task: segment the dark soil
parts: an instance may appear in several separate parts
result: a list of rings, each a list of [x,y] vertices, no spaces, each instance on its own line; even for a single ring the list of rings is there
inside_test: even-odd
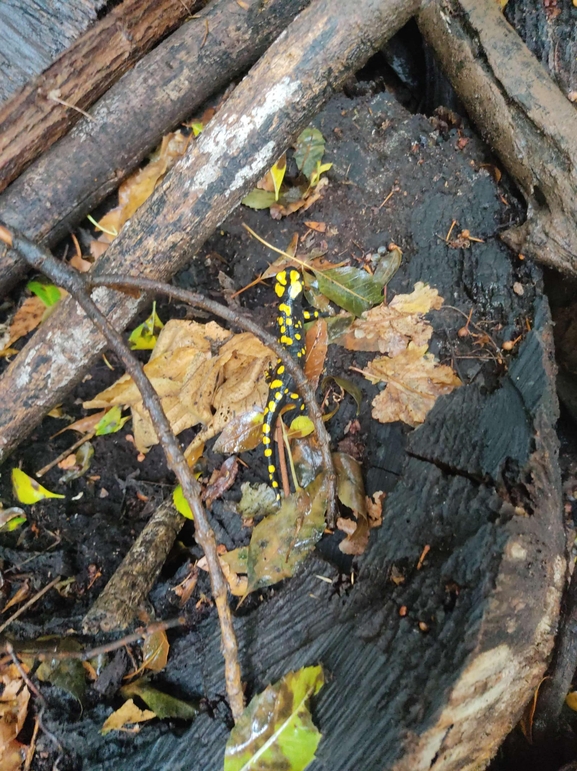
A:
[[[403,265],[386,290],[390,295],[410,291],[420,279],[436,287],[450,308],[430,316],[435,332],[431,349],[443,363],[453,362],[461,380],[491,394],[505,373],[490,344],[457,334],[471,308],[475,322],[499,344],[524,335],[543,290],[540,269],[509,254],[497,238],[500,231],[521,216],[520,206],[505,179],[498,186],[491,175],[492,157],[466,125],[407,113],[390,93],[355,95],[335,97],[314,122],[328,142],[325,160],[333,163],[325,196],[310,210],[276,222],[266,213],[239,207],[177,278],[176,283],[222,300],[218,276],[222,270],[238,289],[250,283],[276,256],[246,234],[243,222],[282,250],[298,232],[308,249],[326,248],[328,258],[362,265],[367,255],[394,241],[404,251]],[[58,482],[62,472],[54,468],[42,481],[49,489],[65,493],[66,500],[45,501],[27,508],[28,526],[0,538],[5,600],[27,579],[36,591],[58,574],[71,579],[65,593],[50,592],[8,629],[15,640],[33,640],[45,635],[78,635],[82,619],[123,558],[155,507],[170,495],[175,482],[157,446],[139,463],[128,425],[119,434],[92,439],[95,452],[89,474],[64,486]],[[187,628],[170,632],[171,650],[167,668],[154,679],[158,687],[182,698],[201,701],[202,713],[192,727],[175,721],[153,721],[136,734],[99,735],[103,720],[121,703],[115,690],[132,665],[125,653],[117,653],[97,682],[88,687],[83,705],[56,685],[41,684],[48,706],[43,719],[65,748],[59,769],[219,769],[222,748],[230,726],[218,653],[218,638],[206,575],[202,574],[192,599],[181,609],[172,590],[186,574],[189,563],[201,556],[191,524],[186,525],[150,597],[149,615],[160,619],[185,614]],[[306,568],[291,581],[250,597],[238,611],[244,642],[243,674],[247,681],[247,698],[290,668],[325,658],[322,640],[328,621],[315,617],[316,602],[344,608],[354,579],[366,558],[351,560],[335,548],[342,535],[327,536]],[[381,425],[371,418],[371,400],[378,390],[349,368],[362,366],[368,357],[331,346],[325,372],[347,376],[361,388],[360,436],[367,493],[394,490],[408,462],[405,450],[410,430],[402,424]],[[245,454],[236,486],[213,506],[212,517],[218,540],[229,549],[248,543],[251,531],[241,527],[234,507],[242,481],[268,481],[260,449]],[[71,432],[52,437],[66,422],[48,417],[10,462],[31,474],[72,443]],[[84,414],[81,404],[115,381],[123,371],[112,353],[106,356],[114,371],[102,359],[62,406],[63,412],[76,419]],[[241,295],[242,302],[265,328],[274,329],[275,295],[270,285],[261,284]],[[296,619],[290,629],[264,632],[255,651],[247,641],[269,606],[282,622],[283,603],[294,602],[306,619]],[[346,437],[346,427],[356,416],[355,403],[347,396],[329,426],[334,448]],[[449,249],[443,240],[453,220],[483,242],[466,249]],[[575,434],[566,415],[562,432],[562,462],[567,475],[575,473]],[[51,768],[56,754],[48,737],[40,735],[34,770]],[[161,301],[157,309],[162,319],[191,317],[191,309]],[[334,742],[328,741],[314,769],[334,768]],[[209,448],[205,455],[205,478],[225,460]],[[8,467],[2,476],[0,494],[6,504],[12,502]],[[516,768],[506,748],[493,767],[497,771]],[[320,699],[319,724],[333,720],[329,701]],[[328,232],[322,235],[309,231],[304,220],[326,221]],[[352,768],[374,769],[377,756],[384,760],[382,742],[376,742],[376,757]],[[344,626],[334,628],[344,647],[350,630]],[[411,605],[426,610],[428,601],[414,597]],[[314,581],[317,573],[330,576],[332,584]],[[453,534],[444,533],[446,549],[453,548]],[[566,755],[541,769],[557,769]],[[301,600],[313,585],[315,600]],[[331,672],[338,672],[339,662],[332,656]],[[383,201],[395,186],[399,188],[384,206]],[[352,725],[351,736],[361,736],[362,730]],[[360,635],[367,641],[372,635],[366,627]],[[378,537],[373,534],[368,559]],[[82,640],[87,646],[104,641]],[[513,361],[515,350],[504,358]]]

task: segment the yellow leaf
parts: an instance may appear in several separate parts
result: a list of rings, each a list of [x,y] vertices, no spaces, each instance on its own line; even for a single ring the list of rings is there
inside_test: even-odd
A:
[[[303,438],[313,433],[314,431],[314,425],[309,417],[305,415],[299,415],[291,422],[288,437],[289,439],[298,438]]]
[[[150,710],[142,710],[135,705],[133,700],[129,699],[117,710],[110,715],[106,720],[101,730],[101,734],[105,735],[113,730],[129,730],[124,728],[128,724],[133,724],[147,721],[156,717],[155,713]]]
[[[566,697],[565,702],[570,709],[577,712],[577,691],[570,691]]]
[[[186,518],[193,520],[194,516],[192,511],[184,495],[181,485],[179,484],[173,492],[173,502],[175,507],[180,514]]]
[[[379,357],[370,362],[363,372],[366,378],[375,383],[380,381],[387,382],[387,388],[374,398],[372,416],[383,423],[402,421],[414,427],[423,423],[427,414],[433,406],[438,396],[449,393],[462,384],[449,366],[439,364],[434,355],[427,353],[427,346],[416,346],[411,342],[406,350],[394,357]]]
[[[286,154],[282,154],[284,155],[275,163],[271,169],[271,175],[274,187],[275,201],[278,201],[280,190],[286,171]]]
[[[25,504],[33,504],[46,498],[56,498],[65,499],[64,495],[51,492],[45,488],[18,468],[12,469],[12,482],[14,494],[18,501]]]

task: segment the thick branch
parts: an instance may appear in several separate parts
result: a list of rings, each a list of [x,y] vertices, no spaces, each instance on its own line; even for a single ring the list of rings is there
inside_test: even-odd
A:
[[[329,0],[316,0],[290,26],[243,81],[189,153],[179,163],[97,263],[95,273],[118,272],[165,280],[182,266],[283,151],[347,75],[360,67],[417,9],[418,0],[345,0],[337,6]],[[0,456],[2,460],[82,376],[106,343],[72,301],[65,300],[8,368],[0,382]],[[103,314],[119,328],[124,328],[139,310],[142,301],[99,288],[93,293]]]
[[[52,246],[113,190],[125,176],[133,170],[159,142],[162,136],[183,121],[213,93],[249,67],[310,0],[271,0],[263,6],[261,0],[251,0],[241,6],[234,0],[217,0],[196,17],[185,24],[128,72],[91,109],[92,120],[83,118],[71,132],[40,158],[0,196],[0,218],[32,240]],[[7,253],[0,248],[0,293],[5,292],[25,271],[25,265],[13,252]]]
[[[141,56],[167,34],[174,30],[190,12],[185,4],[168,0],[157,0],[153,4],[147,0],[124,0],[124,2],[91,27],[44,72],[25,86],[3,105],[0,111],[0,190],[4,189],[38,155],[49,147],[81,117],[79,110],[85,110],[97,99]],[[192,3],[192,13],[200,3]]]
[[[504,18],[493,0],[441,0],[426,5],[419,16],[419,27],[424,37],[434,50],[444,70],[472,119],[521,189],[528,203],[528,218],[525,224],[501,236],[513,248],[539,261],[577,276],[577,112]]]

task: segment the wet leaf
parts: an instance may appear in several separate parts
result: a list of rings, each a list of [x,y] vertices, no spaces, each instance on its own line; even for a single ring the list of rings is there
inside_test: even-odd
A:
[[[155,713],[150,710],[142,710],[134,704],[133,700],[129,699],[117,710],[110,715],[106,720],[101,730],[101,734],[105,735],[114,730],[128,730],[124,726],[148,721],[156,717]]]
[[[340,307],[355,315],[359,316],[374,305],[382,301],[382,295],[383,283],[365,271],[351,265],[322,271],[313,271],[318,283],[319,291]]]
[[[284,499],[278,512],[267,516],[254,528],[249,546],[247,569],[249,592],[276,583],[285,578],[292,576],[297,567],[301,564],[322,536],[325,526],[325,516],[327,505],[327,486],[324,474],[319,474],[315,480],[306,490],[302,490]]]
[[[315,430],[312,420],[306,415],[298,415],[290,424],[287,434],[288,439],[302,439],[312,434]]]
[[[93,445],[89,442],[84,442],[74,455],[74,462],[72,466],[66,470],[62,477],[59,479],[59,483],[64,483],[81,477],[89,470],[94,454],[94,450]]]
[[[14,495],[19,502],[30,505],[47,498],[54,498],[65,499],[64,495],[54,493],[46,489],[35,480],[27,475],[21,469],[15,468],[12,471],[12,483]]]
[[[329,381],[332,380],[341,388],[352,396],[357,406],[356,415],[359,415],[362,402],[362,391],[357,385],[347,378],[334,375],[329,375],[323,379],[321,387],[323,391],[325,390]]]
[[[35,329],[41,322],[46,312],[46,306],[39,297],[34,296],[26,299],[16,312],[9,329],[9,338],[4,349],[6,351],[19,339]]]
[[[157,672],[161,671],[166,666],[170,647],[167,635],[164,630],[160,630],[146,636],[142,644],[142,653],[143,657],[142,668]]]
[[[173,492],[173,502],[176,509],[180,514],[186,518],[193,520],[194,516],[192,511],[184,495],[181,485],[179,483]]]
[[[78,700],[82,704],[85,696],[86,688],[86,673],[82,662],[78,659],[69,658],[64,660],[56,659],[43,661],[39,666],[36,672],[38,679],[44,682],[49,682],[54,686],[61,688]],[[81,650],[81,646],[76,640],[69,638],[64,638],[58,641],[57,652],[65,652],[72,651],[77,652]]]
[[[315,389],[323,370],[328,348],[328,331],[326,320],[322,319],[317,319],[306,332],[306,356],[304,368],[305,375]]]
[[[249,550],[248,545],[244,547],[240,547],[224,554],[220,556],[221,561],[226,563],[236,574],[246,574],[248,569],[248,556]]]
[[[227,559],[228,553],[219,556],[219,560],[223,574],[229,586],[229,590],[233,596],[245,597],[247,593],[248,580],[246,575],[239,575],[230,565]],[[208,571],[208,564],[205,556],[198,561],[197,566],[204,571]],[[242,572],[246,573],[246,567]]]
[[[293,462],[299,483],[301,486],[306,488],[316,477],[322,469],[322,456],[316,435],[313,434],[305,438],[293,441],[292,446],[292,454]]]
[[[301,132],[296,140],[294,158],[298,168],[309,180],[317,168],[317,164],[321,162],[325,151],[325,141],[321,132],[317,129],[312,127],[308,127]]]
[[[24,510],[18,507],[11,507],[6,509],[0,508],[0,531],[11,532],[16,529],[27,520]]]
[[[32,280],[27,283],[26,288],[38,297],[46,307],[50,307],[58,303],[61,298],[61,290],[56,286],[52,284],[43,282],[36,280]]]
[[[230,489],[235,482],[238,471],[238,459],[234,455],[225,460],[220,469],[215,470],[207,487],[204,492],[203,497],[209,509],[212,505],[213,501],[221,497],[226,490]]]
[[[164,325],[159,318],[156,312],[156,304],[154,301],[151,314],[144,322],[133,330],[128,339],[132,350],[153,350],[157,341],[157,331],[160,332]]]
[[[241,201],[242,204],[252,209],[259,210],[268,209],[277,200],[274,192],[255,188],[244,197]]]
[[[363,554],[368,544],[369,534],[369,527],[363,478],[360,463],[346,453],[333,453],[333,459],[337,476],[337,494],[340,501],[346,506],[351,509],[356,520],[356,526],[339,545],[339,549],[344,553],[354,555]]]
[[[241,517],[245,519],[251,519],[275,512],[278,508],[277,504],[275,491],[269,485],[264,483],[258,484],[250,484],[248,481],[241,484],[241,490],[242,496],[240,501],[237,505],[237,510]]]
[[[399,268],[402,261],[402,252],[398,246],[392,246],[387,253],[381,256],[375,266],[374,273],[375,280],[385,286],[388,284]]]
[[[283,155],[273,166],[270,171],[274,187],[275,199],[278,202],[280,190],[286,171],[286,154]]]
[[[325,188],[328,184],[328,178],[322,178],[316,184],[305,189],[301,187],[290,188],[280,196],[279,201],[274,203],[270,207],[271,218],[278,220],[299,210],[306,211],[322,197]]]
[[[236,454],[254,449],[260,445],[262,433],[263,413],[259,408],[254,408],[236,416],[226,425],[213,445],[214,452],[224,454]]]
[[[288,771],[303,771],[314,758],[321,735],[313,723],[307,702],[318,692],[324,683],[324,675],[321,666],[313,666],[289,673],[276,683],[268,686],[264,692],[254,697],[231,732],[225,749],[224,771],[277,771],[282,768]]]
[[[124,696],[138,696],[152,711],[159,719],[175,718],[185,720],[193,720],[198,714],[198,705],[183,701],[167,694],[157,689],[150,685],[146,678],[141,679],[122,687],[120,692]]]
[[[98,436],[106,435],[118,432],[130,418],[130,416],[122,418],[122,408],[117,405],[107,411],[95,426],[95,435]]]
[[[363,373],[371,382],[387,382],[387,388],[376,396],[373,401],[372,417],[381,422],[386,423],[399,420],[415,427],[421,424],[439,396],[450,393],[462,384],[451,368],[445,365],[440,365],[434,355],[427,353],[427,346],[417,346],[411,343],[405,351],[394,357],[378,357],[369,363]]]

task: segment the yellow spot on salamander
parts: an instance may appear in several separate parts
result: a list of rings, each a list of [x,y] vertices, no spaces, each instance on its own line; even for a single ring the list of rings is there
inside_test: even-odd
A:
[[[299,399],[299,394],[297,393],[292,393],[291,395],[290,393],[290,398],[295,400]]]
[[[271,474],[275,472],[275,466],[273,465],[269,465],[268,468],[268,472]]]
[[[284,365],[280,365],[277,369],[277,374],[281,375],[284,374],[285,370],[285,369]]]
[[[282,335],[280,339],[281,344],[289,346],[293,344],[293,339],[285,335]]]
[[[283,392],[279,391],[275,393],[274,397],[277,401],[282,399],[282,393]]]
[[[269,433],[270,431],[270,427],[268,424],[264,424],[262,427],[263,433]]]
[[[283,296],[284,292],[284,288],[280,283],[276,283],[275,286],[275,291],[277,295],[279,298]]]
[[[287,280],[286,271],[283,270],[278,273],[276,277],[277,282],[281,283],[282,285],[286,286],[287,282]]]
[[[285,303],[281,303],[278,307],[279,311],[287,316],[291,316],[291,307]]]
[[[294,337],[297,340],[301,340],[302,338],[301,334],[295,332]]]
[[[271,457],[272,455],[272,449],[268,448],[267,447],[264,451],[264,456],[267,457]]]
[[[283,387],[283,383],[281,379],[276,379],[271,382],[270,387],[272,389],[277,389]]]
[[[262,442],[265,446],[266,445],[270,444],[271,440],[269,436],[263,436],[262,438]]]
[[[268,408],[269,412],[273,412],[276,410],[276,406],[275,402],[271,400],[268,405]]]
[[[275,480],[273,480],[272,483],[272,487],[274,488],[278,488],[278,482]]]

